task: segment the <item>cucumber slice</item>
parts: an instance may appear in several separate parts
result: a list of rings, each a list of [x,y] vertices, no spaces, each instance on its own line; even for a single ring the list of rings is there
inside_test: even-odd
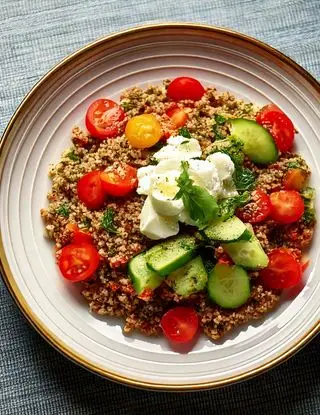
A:
[[[261,164],[267,164],[275,162],[278,157],[278,151],[273,139],[268,130],[252,120],[238,118],[230,120],[231,128],[231,134],[239,138],[244,143],[243,151],[253,162]]]
[[[246,271],[239,266],[235,265],[231,266],[224,264],[217,264],[211,272],[210,271],[208,282],[208,293],[210,298],[218,305],[225,308],[236,308],[246,303],[250,295],[250,280]]]
[[[128,273],[135,289],[137,294],[141,294],[145,289],[150,289],[152,290],[158,287],[164,279],[152,270],[148,268],[146,263],[145,256],[145,252],[141,253],[141,254],[137,255],[130,260],[128,266]]]
[[[207,279],[207,273],[204,266],[203,262],[200,256],[197,256],[182,267],[171,273],[167,279],[174,290],[177,294],[186,297],[190,296],[191,294],[202,290],[206,287]]]
[[[207,238],[211,240],[222,241],[234,241],[239,239],[247,230],[246,226],[238,217],[234,216],[224,221],[218,221],[210,225],[204,229],[204,233]]]
[[[193,236],[183,235],[166,241],[160,244],[156,245],[146,252],[146,261],[148,266],[154,271],[161,276],[166,276],[182,266],[192,259],[196,251],[196,240]]]
[[[222,244],[223,248],[231,258],[235,264],[242,266],[249,269],[260,269],[265,268],[268,264],[268,258],[266,254],[262,248],[260,243],[254,234],[251,227],[249,231],[252,237],[248,240],[240,240],[233,242]]]

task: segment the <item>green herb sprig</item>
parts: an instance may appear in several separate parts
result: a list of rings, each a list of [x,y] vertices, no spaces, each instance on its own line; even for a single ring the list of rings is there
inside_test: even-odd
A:
[[[69,217],[70,212],[69,205],[65,202],[64,201],[56,210],[56,212],[58,215],[66,217],[66,218]]]
[[[79,161],[80,159],[80,158],[75,152],[75,150],[71,150],[67,155],[68,158],[73,161]]]
[[[214,119],[215,123],[212,128],[212,132],[213,130],[215,140],[223,140],[225,139],[225,135],[221,132],[221,126],[223,126],[227,120],[228,119],[223,116],[218,114],[214,114]]]
[[[109,233],[112,234],[118,234],[118,232],[115,226],[114,220],[114,216],[115,214],[114,209],[113,209],[109,207],[109,208],[106,209],[101,220],[101,227]]]

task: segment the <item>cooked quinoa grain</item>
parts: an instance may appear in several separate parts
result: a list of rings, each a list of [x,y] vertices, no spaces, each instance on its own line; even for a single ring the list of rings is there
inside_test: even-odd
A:
[[[60,160],[49,168],[49,176],[53,184],[48,194],[48,206],[40,210],[47,236],[55,242],[57,261],[63,247],[71,243],[76,228],[90,234],[100,257],[100,265],[90,280],[82,283],[81,293],[88,303],[91,312],[101,315],[121,317],[124,321],[123,330],[127,335],[136,329],[149,336],[162,334],[160,319],[166,311],[176,305],[192,305],[198,314],[203,332],[213,340],[217,340],[237,326],[260,318],[277,305],[280,298],[280,291],[265,289],[259,282],[259,271],[249,272],[252,285],[250,298],[246,304],[234,310],[226,310],[213,303],[203,291],[185,298],[177,295],[166,281],[144,297],[137,295],[128,276],[126,267],[129,260],[135,255],[147,249],[154,244],[140,232],[140,214],[146,197],[134,193],[122,198],[108,198],[102,209],[92,210],[78,199],[77,183],[85,174],[97,170],[117,170],[121,177],[121,163],[126,163],[137,168],[153,164],[153,153],[163,146],[167,138],[180,133],[166,112],[174,107],[183,108],[188,118],[185,125],[192,137],[198,140],[204,153],[210,153],[218,134],[229,134],[227,123],[216,129],[215,114],[229,118],[244,118],[254,120],[259,110],[254,104],[238,100],[230,92],[220,92],[213,88],[208,88],[202,98],[196,102],[187,100],[174,103],[168,99],[166,91],[170,80],[165,80],[162,85],[149,86],[145,89],[134,87],[123,92],[120,98],[120,104],[126,115],[118,130],[123,131],[126,121],[137,115],[148,113],[154,115],[161,125],[162,139],[154,148],[141,150],[130,147],[124,134],[103,141],[94,138],[75,125],[71,134],[72,147],[63,152]],[[265,222],[253,224],[254,233],[266,253],[279,246],[287,247],[300,262],[304,248],[311,243],[315,222],[301,220],[289,225],[280,225],[268,218]],[[294,153],[284,153],[270,166],[258,166],[245,157],[244,166],[255,173],[255,186],[269,194],[282,188],[286,172],[293,168],[302,168],[309,177],[310,170],[303,158]],[[211,249],[213,261],[226,263],[230,260],[222,246],[216,243]],[[186,227],[186,232],[195,233],[194,228]],[[105,215],[111,215],[112,224],[109,219]]]

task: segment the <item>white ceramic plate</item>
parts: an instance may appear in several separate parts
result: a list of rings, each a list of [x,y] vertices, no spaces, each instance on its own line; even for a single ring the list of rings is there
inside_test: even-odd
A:
[[[29,94],[17,110],[3,137],[1,157],[1,175],[0,212],[2,245],[1,256],[4,279],[17,303],[31,323],[47,340],[64,354],[85,367],[104,376],[136,386],[176,390],[205,388],[224,385],[256,374],[287,358],[319,331],[320,299],[319,231],[315,236],[310,252],[311,264],[305,275],[304,289],[291,299],[287,293],[276,311],[269,314],[265,320],[244,326],[222,341],[215,344],[203,336],[189,354],[179,354],[171,350],[165,339],[149,339],[138,334],[127,337],[122,334],[120,319],[99,318],[90,313],[76,286],[71,286],[62,279],[55,264],[52,244],[43,237],[43,224],[39,214],[40,208],[46,204],[46,194],[51,185],[47,175],[49,163],[58,161],[61,152],[70,145],[70,132],[73,125],[82,120],[88,105],[96,98],[104,96],[117,100],[122,89],[136,84],[145,85],[181,75],[191,75],[207,85],[215,85],[218,89],[231,91],[238,96],[261,105],[271,102],[278,104],[290,117],[299,131],[296,139],[297,149],[306,159],[311,167],[313,185],[320,183],[319,159],[314,156],[320,152],[320,85],[298,65],[275,50],[255,40],[231,31],[206,26],[183,24],[149,26],[130,30],[101,39],[67,58],[46,75]]]

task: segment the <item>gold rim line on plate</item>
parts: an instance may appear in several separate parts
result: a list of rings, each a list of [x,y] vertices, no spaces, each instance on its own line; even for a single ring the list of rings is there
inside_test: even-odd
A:
[[[19,117],[21,122],[36,93],[40,90],[53,75],[73,62],[90,50],[94,50],[102,45],[106,47],[115,43],[126,43],[130,40],[137,40],[145,38],[149,33],[161,32],[158,34],[166,34],[165,29],[175,30],[179,34],[187,33],[213,37],[219,37],[226,41],[230,40],[234,43],[242,44],[259,54],[272,60],[279,66],[294,74],[299,74],[305,86],[320,95],[320,85],[316,79],[290,58],[272,47],[258,40],[246,35],[229,29],[194,23],[159,23],[135,27],[103,37],[85,46],[64,58],[40,79],[25,97],[11,118],[3,134],[0,146],[0,179],[4,168],[6,156],[9,151],[14,131],[19,129]],[[250,378],[264,372],[288,359],[317,334],[320,330],[320,320],[290,348],[271,360],[255,368],[241,374],[213,381],[209,381],[192,384],[169,384],[133,379],[100,367],[95,363],[75,352],[50,331],[33,312],[20,291],[11,271],[6,257],[0,229],[0,268],[3,279],[12,297],[27,320],[44,339],[65,356],[81,366],[95,373],[112,380],[132,386],[157,390],[178,391],[198,390],[219,387]]]

